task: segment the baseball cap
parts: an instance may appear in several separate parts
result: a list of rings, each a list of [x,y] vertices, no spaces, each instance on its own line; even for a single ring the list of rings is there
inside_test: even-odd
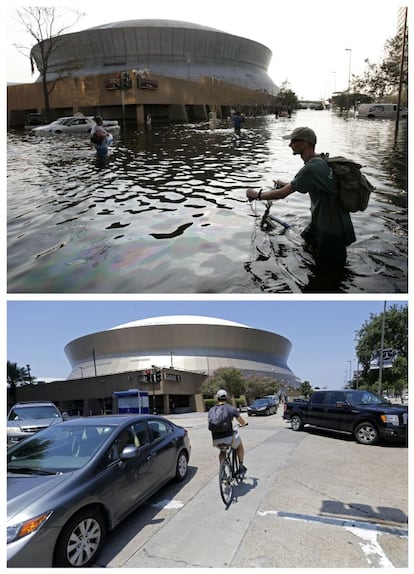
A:
[[[219,399],[226,399],[227,397],[227,391],[223,389],[221,389],[217,391],[216,396]]]
[[[303,140],[315,145],[317,141],[316,133],[310,128],[306,127],[298,127],[293,130],[292,133],[283,136],[283,139],[298,140]]]

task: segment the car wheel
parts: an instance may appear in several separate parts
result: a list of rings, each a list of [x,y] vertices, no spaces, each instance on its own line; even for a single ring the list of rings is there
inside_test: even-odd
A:
[[[370,422],[366,421],[359,424],[355,429],[354,434],[355,438],[358,443],[368,445],[372,445],[377,443],[379,439],[379,435],[377,430],[375,426]]]
[[[188,457],[185,451],[181,451],[178,457],[176,467],[176,472],[175,477],[177,481],[182,481],[186,478],[188,471]]]
[[[298,415],[292,415],[291,419],[291,426],[292,430],[297,431],[303,430],[302,429],[303,427],[303,423],[301,417]]]
[[[82,511],[71,518],[64,527],[58,540],[55,551],[55,565],[65,567],[86,567],[92,565],[100,551],[103,543],[106,531],[105,523],[101,513],[95,509],[91,508]]]
[[[270,411],[268,408],[265,412],[266,417],[267,416],[270,416]]]

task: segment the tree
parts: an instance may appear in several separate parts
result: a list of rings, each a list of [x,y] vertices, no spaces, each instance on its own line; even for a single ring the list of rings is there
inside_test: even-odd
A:
[[[57,49],[62,47],[65,40],[64,35],[69,29],[77,23],[82,14],[68,9],[59,11],[54,7],[24,7],[17,11],[17,20],[23,27],[26,32],[36,41],[36,45],[31,49],[28,47],[15,45],[16,48],[30,59],[31,69],[33,75],[36,66],[41,76],[45,110],[45,114],[48,119],[50,110],[49,97],[56,85],[56,81],[48,82],[48,73],[50,69],[50,58]],[[66,17],[68,12],[72,12],[77,16],[73,23],[66,25],[62,22]],[[60,70],[62,74],[68,70]],[[33,57],[36,53],[36,59]]]
[[[290,107],[296,109],[298,106],[298,98],[294,92],[290,88],[289,83],[286,81],[282,83],[282,84],[279,92],[275,99],[277,106],[282,107]]]
[[[306,398],[307,398],[312,394],[313,390],[311,385],[309,381],[303,381],[299,386],[299,393]]]
[[[402,85],[407,99],[408,87],[408,31],[405,38],[400,34],[387,40],[384,48],[385,52],[385,57],[380,63],[373,63],[365,59],[366,69],[361,77],[354,76],[353,84],[354,88],[368,94],[374,98],[381,98],[395,94],[398,90],[400,79],[401,68],[402,68]],[[402,54],[402,49],[405,41],[404,58],[401,67]]]
[[[348,97],[347,91],[335,94],[332,98],[332,105],[336,108],[340,108],[341,111],[347,108],[349,103],[350,108],[356,108],[359,104],[364,103],[368,103],[372,102],[372,97],[362,93],[358,92],[351,92]]]
[[[241,370],[230,367],[223,367],[216,370],[213,375],[208,377],[201,386],[201,392],[206,396],[213,397],[219,389],[224,388],[232,397],[238,397],[245,395],[249,403],[256,398],[265,395],[278,393],[280,387],[280,383],[271,377],[256,375],[244,376]]]
[[[392,349],[396,354],[399,360],[394,360],[392,367],[383,368],[383,388],[392,387],[396,389],[402,386],[406,388],[408,384],[407,364],[408,360],[408,305],[394,305],[385,311],[384,334],[384,349]],[[381,349],[383,313],[377,315],[371,314],[369,321],[366,321],[357,333],[356,353],[362,369],[362,376],[359,380],[359,386],[374,389],[378,379],[379,370],[370,368],[372,353]]]
[[[18,367],[17,363],[13,363],[8,360],[7,363],[7,382],[9,389],[10,400],[13,405],[16,401],[16,391],[17,383],[27,380],[27,369],[24,367]]]
[[[274,394],[278,394],[280,387],[280,383],[274,379],[270,377],[264,377],[257,375],[251,375],[245,379],[245,389],[244,393],[250,404],[255,398],[262,396]]]
[[[214,396],[219,389],[224,388],[232,397],[237,397],[244,393],[245,386],[244,381],[244,377],[240,369],[229,367],[223,367],[216,370],[213,375],[209,376],[203,383],[201,386],[201,392],[205,395],[210,396]]]

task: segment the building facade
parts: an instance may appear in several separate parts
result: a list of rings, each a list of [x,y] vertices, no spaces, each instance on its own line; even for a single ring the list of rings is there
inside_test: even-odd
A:
[[[257,42],[191,23],[165,20],[135,20],[109,24],[43,41],[32,48],[31,56],[41,66],[41,52],[48,49],[53,41],[53,50],[48,60],[48,81],[56,84],[50,94],[50,120],[80,112],[89,115],[99,114],[108,119],[116,119],[131,125],[142,125],[149,113],[158,122],[179,122],[208,120],[212,112],[219,118],[227,116],[233,107],[251,111],[270,109],[279,90],[267,73],[272,54],[268,48]],[[34,84],[8,85],[8,123],[9,127],[23,125],[28,113],[44,113],[44,99],[40,76]]]
[[[71,370],[66,381],[57,381],[41,385],[29,385],[18,389],[18,400],[52,400],[59,403],[60,407],[78,414],[93,414],[112,410],[112,396],[114,392],[136,388],[149,391],[150,405],[155,405],[157,412],[163,413],[198,410],[205,410],[200,389],[202,382],[219,367],[233,367],[240,370],[245,374],[271,377],[286,387],[296,388],[300,382],[287,363],[292,344],[288,339],[275,333],[252,328],[242,324],[203,316],[169,316],[150,318],[121,325],[114,328],[77,338],[66,345],[65,352],[71,365]],[[152,376],[159,371],[159,382]]]

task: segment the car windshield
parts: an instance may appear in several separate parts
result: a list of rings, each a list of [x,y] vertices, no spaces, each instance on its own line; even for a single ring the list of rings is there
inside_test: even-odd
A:
[[[381,404],[388,404],[389,402],[383,397],[377,394],[370,391],[362,390],[357,390],[359,391],[345,392],[345,396],[346,400],[355,405],[359,405],[374,404],[372,405]]]
[[[266,406],[269,402],[269,400],[267,399],[258,399],[254,401],[253,405],[258,406]]]
[[[43,419],[60,418],[61,416],[58,410],[52,405],[33,405],[35,406],[14,407],[10,413],[9,420],[13,420],[20,421],[18,420],[39,419]]]
[[[7,469],[9,473],[38,474],[55,474],[68,472],[76,470],[87,464],[103,443],[115,430],[116,426],[93,425],[89,424],[81,425],[72,425],[68,422],[56,425],[34,435],[20,444],[10,449],[7,454]]]

